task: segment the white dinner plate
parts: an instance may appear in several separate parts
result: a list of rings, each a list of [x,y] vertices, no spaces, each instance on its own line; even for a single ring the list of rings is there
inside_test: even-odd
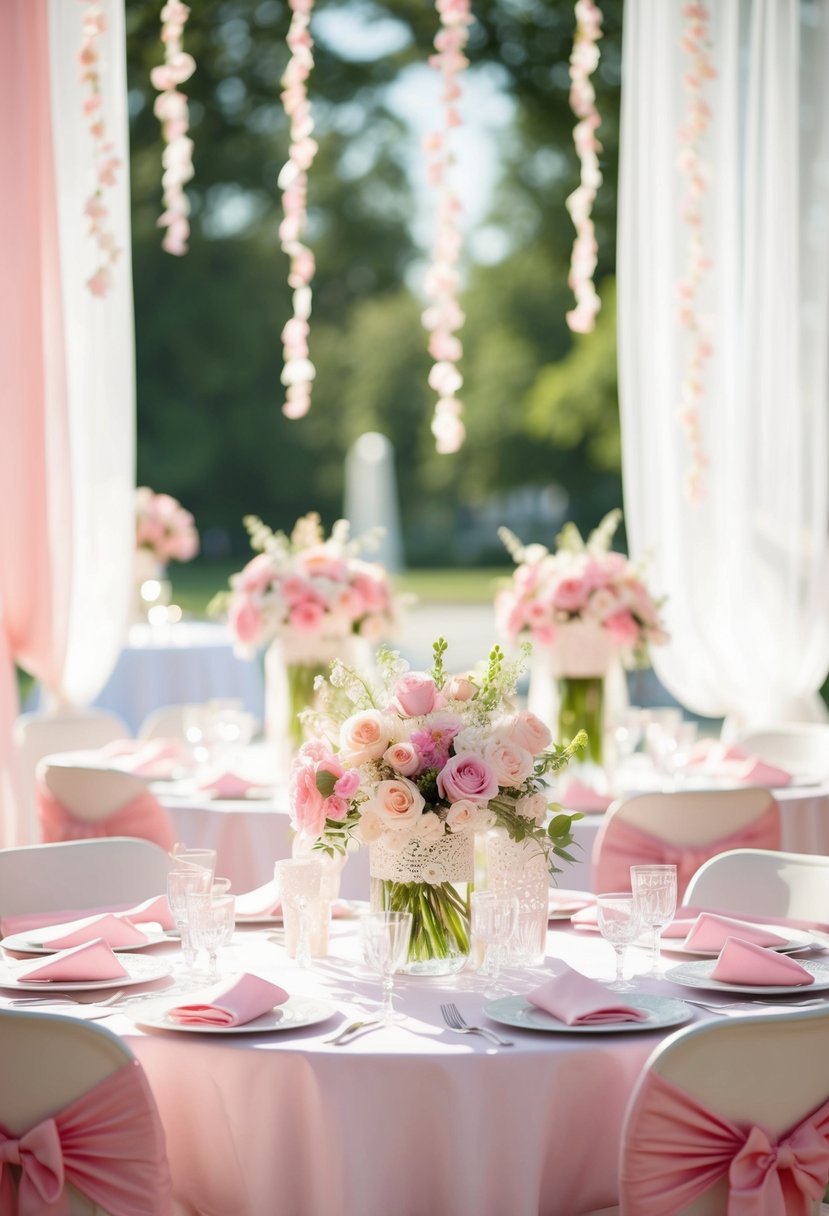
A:
[[[19,972],[32,964],[28,963],[5,961],[0,964],[0,988],[15,989],[45,993],[75,991],[124,987],[151,982],[169,975],[172,969],[170,962],[163,959],[121,952],[119,962],[127,971],[128,975],[104,980],[74,981],[40,981],[17,978]]]
[[[19,953],[36,954],[54,954],[65,947],[39,945],[29,939],[25,931],[4,937],[0,942],[3,949]],[[169,935],[161,931],[147,933],[148,940],[144,943],[134,943],[128,946],[117,946],[111,947],[115,953],[140,951],[152,946],[170,941]]]
[[[694,1017],[694,1012],[682,999],[635,993],[619,993],[619,999],[628,1005],[649,1014],[647,1020],[596,1024],[592,1025],[568,1025],[528,1001],[524,996],[512,995],[496,999],[485,1004],[482,1010],[490,1019],[508,1026],[524,1029],[560,1033],[603,1034],[655,1030],[682,1024]]]
[[[329,1003],[313,998],[293,997],[252,1021],[238,1026],[215,1026],[203,1024],[180,1024],[167,1019],[167,1011],[178,1004],[187,1003],[186,996],[172,1002],[169,997],[154,1003],[147,1002],[130,1015],[138,1026],[188,1033],[230,1035],[264,1033],[291,1030],[320,1023],[336,1014],[336,1008]]]
[[[344,900],[337,900],[338,911],[336,915],[332,916],[332,925],[340,921],[346,921],[356,919],[363,911],[367,911],[370,905],[368,901]],[[248,925],[254,926],[259,925],[283,925],[283,917],[281,913],[274,915],[245,915],[237,913],[236,918],[237,927]]]
[[[755,925],[757,929],[765,930],[787,939],[784,943],[769,948],[779,953],[788,953],[820,945],[810,932],[789,927],[770,924],[768,925]],[[661,951],[669,953],[676,953],[695,957],[710,958],[719,956],[720,950],[702,950],[685,947],[680,939],[663,938],[661,940]],[[735,930],[734,936],[739,938],[739,931]]]
[[[667,969],[664,978],[681,985],[700,989],[723,992],[748,993],[771,996],[797,994],[808,996],[813,992],[829,989],[829,962],[816,960],[798,960],[800,965],[814,977],[814,983],[810,984],[770,986],[752,984],[744,985],[719,981],[712,978],[711,974],[716,964],[716,960],[706,960],[682,964]]]

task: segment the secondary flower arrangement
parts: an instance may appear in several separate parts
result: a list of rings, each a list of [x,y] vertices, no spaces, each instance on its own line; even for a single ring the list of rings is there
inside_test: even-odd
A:
[[[199,550],[199,538],[192,514],[183,507],[178,500],[168,494],[158,493],[147,487],[138,487],[136,491],[136,548],[139,554],[147,554],[163,567],[171,560],[186,562],[195,557]]]
[[[444,670],[445,641],[439,638],[434,647],[434,663],[430,672],[411,672],[397,654],[381,650],[376,685],[340,663],[333,663],[329,677],[318,680],[320,709],[305,716],[312,737],[302,747],[292,766],[290,802],[293,825],[327,854],[345,853],[350,844],[370,845],[373,905],[413,912],[410,963],[430,965],[434,960],[464,959],[469,952],[467,899],[454,885],[472,880],[474,832],[498,826],[514,840],[535,842],[553,874],[559,870],[556,860],[570,861],[572,815],[557,814],[548,822],[550,807],[546,777],[565,766],[582,738],[565,747],[553,746],[550,730],[533,714],[515,709],[511,701],[525,656],[507,663],[499,646],[494,647],[484,668],[475,674],[451,675]]]
[[[660,623],[659,604],[646,587],[641,570],[624,555],[609,548],[622,514],[616,509],[584,541],[575,525],[569,522],[558,536],[554,554],[541,544],[523,545],[509,529],[501,528],[498,533],[517,565],[509,585],[496,596],[496,618],[503,635],[512,641],[525,637],[543,646],[553,646],[562,640],[562,633],[576,621],[593,627],[608,646],[631,665],[646,663],[649,645],[666,643],[668,636]]]
[[[230,630],[240,650],[248,653],[280,636],[288,636],[302,652],[312,655],[318,650],[317,641],[335,642],[355,634],[373,643],[391,635],[397,627],[397,606],[389,578],[382,565],[365,561],[358,555],[373,543],[372,535],[351,539],[349,521],[339,520],[326,539],[318,513],[309,513],[298,520],[289,536],[283,532],[274,532],[255,515],[244,518],[256,556],[230,578],[230,591],[219,595],[216,606],[227,609]]]

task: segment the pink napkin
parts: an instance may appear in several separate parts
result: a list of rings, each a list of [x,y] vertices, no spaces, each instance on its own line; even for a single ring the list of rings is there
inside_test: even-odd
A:
[[[744,783],[774,788],[786,787],[794,779],[789,771],[765,762],[736,746],[726,748],[717,741],[705,739],[698,742],[692,751],[689,766],[713,777],[721,777]]]
[[[282,988],[255,974],[244,973],[228,981],[224,981],[196,995],[191,1002],[167,1010],[167,1019],[183,1025],[198,1024],[222,1026],[239,1026],[254,1020],[289,999],[289,994]]]
[[[68,922],[56,924],[32,931],[28,936],[32,944],[61,949],[79,945],[99,939],[105,942],[110,948],[123,948],[146,944],[148,940],[147,934],[128,920],[109,913],[103,913]]]
[[[250,891],[236,896],[236,919],[254,918],[265,916],[281,916],[281,902],[278,895],[275,882],[271,880],[263,885]]]
[[[688,934],[696,924],[698,917],[690,916],[684,916],[676,918],[663,928],[662,933],[662,937],[674,939],[679,938],[686,938]]]
[[[234,772],[226,770],[209,777],[203,777],[197,781],[197,788],[202,792],[209,793],[216,798],[225,799],[243,798],[250,790],[266,788],[260,783],[251,781]]]
[[[720,951],[729,937],[738,938],[742,941],[749,942],[761,947],[773,947],[787,943],[787,939],[759,925],[741,920],[709,913],[702,913],[697,918],[683,943],[685,947],[713,952]]]
[[[727,983],[760,985],[764,987],[808,985],[814,983],[814,977],[794,959],[735,937],[731,937],[726,940],[711,974],[712,979]]]
[[[557,963],[560,970],[540,987],[529,992],[526,997],[530,1002],[568,1025],[593,1025],[609,1023],[646,1021],[649,1016],[646,1012],[620,1002],[605,986],[562,963]]]
[[[175,927],[175,922],[169,907],[167,896],[163,894],[148,899],[133,907],[122,911],[118,915],[129,920],[135,925],[148,924],[158,924],[162,931],[172,931]]]
[[[576,912],[596,904],[596,895],[586,891],[557,888],[550,888],[548,904],[550,914],[557,912],[568,913]]]
[[[57,982],[81,982],[125,978],[128,973],[106,942],[97,939],[90,942],[75,946],[50,956],[46,961],[29,964],[15,971],[15,977],[18,981]]]
[[[192,762],[184,745],[180,740],[160,738],[148,741],[130,740],[116,740],[100,748],[100,755],[107,760],[111,760],[116,767],[137,776],[145,777],[150,780],[163,780],[172,776],[183,768],[192,766]]]
[[[588,812],[605,812],[613,799],[572,778],[563,791],[558,795],[557,800],[566,810]]]

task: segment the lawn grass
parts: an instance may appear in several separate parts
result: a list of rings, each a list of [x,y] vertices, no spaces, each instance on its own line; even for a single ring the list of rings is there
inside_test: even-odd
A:
[[[474,604],[491,602],[499,581],[509,576],[510,567],[473,569],[467,568],[409,570],[393,579],[398,592],[415,596],[419,604]],[[241,563],[237,561],[211,562],[199,561],[184,565],[172,565],[167,573],[172,585],[172,600],[191,616],[201,618],[206,617],[208,604],[216,592],[227,588],[230,575],[239,569]]]

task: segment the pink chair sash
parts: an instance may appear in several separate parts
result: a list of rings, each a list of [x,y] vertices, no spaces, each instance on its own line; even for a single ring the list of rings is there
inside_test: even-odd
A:
[[[632,1139],[623,1146],[620,1186],[621,1216],[674,1216],[727,1175],[729,1193],[727,1216],[809,1216],[814,1201],[821,1199],[829,1179],[829,1100],[778,1141],[756,1126],[738,1127],[710,1110],[653,1071],[646,1076],[631,1119]]]
[[[92,821],[78,818],[52,795],[43,782],[38,781],[36,785],[37,806],[43,843],[114,836],[138,837],[158,844],[167,852],[173,851],[175,835],[169,816],[150,791],[142,791],[138,796],[103,819]]]
[[[66,1184],[70,1184],[113,1216],[168,1216],[172,1211],[172,1185],[167,1161],[165,1137],[145,1075],[137,1061],[128,1062],[55,1115],[16,1137],[0,1126],[0,1211],[5,1216],[68,1216],[70,1209]],[[14,1178],[11,1166],[20,1166],[19,1184]]]
[[[779,807],[774,803],[754,820],[728,835],[696,845],[679,844],[659,837],[634,826],[615,815],[607,819],[596,838],[593,861],[593,886],[596,891],[630,890],[630,866],[637,864],[675,864],[677,868],[677,894],[680,901],[691,878],[703,863],[720,852],[743,847],[777,849],[780,845]]]

